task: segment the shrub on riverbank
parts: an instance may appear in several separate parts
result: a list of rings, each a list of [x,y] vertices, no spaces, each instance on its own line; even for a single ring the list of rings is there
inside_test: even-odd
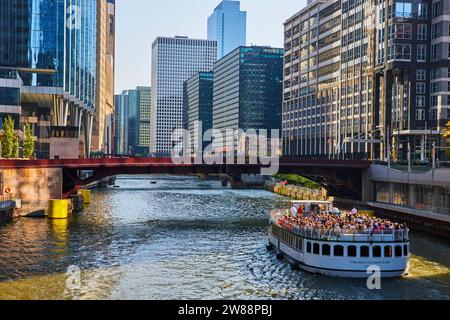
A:
[[[275,178],[281,181],[286,181],[290,184],[307,188],[314,189],[321,189],[320,185],[310,180],[299,175],[293,174],[279,174],[275,176]]]

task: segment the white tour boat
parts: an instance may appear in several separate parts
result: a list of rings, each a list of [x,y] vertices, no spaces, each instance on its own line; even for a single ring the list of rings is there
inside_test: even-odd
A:
[[[291,209],[271,211],[268,249],[275,251],[279,259],[286,258],[293,268],[299,268],[308,272],[329,276],[356,278],[366,278],[371,274],[371,270],[381,271],[381,277],[400,277],[407,274],[409,267],[410,252],[409,231],[406,227],[402,229],[380,229],[360,230],[353,228],[346,230],[339,227],[327,228],[310,227],[303,223],[301,219],[316,219],[320,215],[333,213],[341,215],[333,207],[333,203],[326,201],[291,201]],[[353,211],[353,219],[371,219],[365,216],[356,215]]]

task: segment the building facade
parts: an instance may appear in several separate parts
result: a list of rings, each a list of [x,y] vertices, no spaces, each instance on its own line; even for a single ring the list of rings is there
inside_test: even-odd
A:
[[[128,149],[127,154],[132,155],[134,154],[134,149],[138,147],[139,143],[140,111],[140,98],[139,91],[134,89],[135,90],[127,90],[123,92],[124,99],[128,100],[127,101],[127,113],[124,118],[127,123],[127,131],[126,133],[128,136],[127,140],[128,144]]]
[[[135,89],[129,90],[125,90],[119,95],[115,95],[115,133],[114,135],[116,155],[148,155],[149,151],[148,144],[150,140],[149,133],[150,125],[151,87],[144,87],[140,86]]]
[[[128,155],[128,120],[127,122],[128,114],[128,97],[124,94],[115,95],[115,103],[114,134],[114,155]]]
[[[310,1],[304,9],[289,19],[285,24],[285,51],[283,113],[283,143],[285,155],[305,157],[327,157],[335,158],[348,153],[368,154],[371,146],[367,143],[346,143],[345,138],[369,138],[373,129],[371,79],[373,67],[373,56],[369,51],[373,27],[370,6],[370,1],[356,1],[350,11],[342,10],[343,4],[340,0],[330,1]]]
[[[215,9],[213,14],[208,19],[208,40],[217,41],[218,51],[217,50],[218,58],[219,59],[238,47],[246,45],[246,29],[247,13],[240,10],[240,1],[223,0]]]
[[[215,63],[214,68],[213,103],[213,128],[225,133],[227,129],[237,130],[262,129],[281,129],[283,70],[283,49],[251,46],[253,47],[239,47]],[[226,140],[226,147],[236,148],[236,141]]]
[[[139,139],[138,143],[139,147],[143,153],[148,154],[150,151],[150,138],[151,132],[150,128],[151,122],[151,87],[146,87],[140,86],[136,88],[139,93]]]
[[[96,95],[96,75],[97,61],[96,57],[97,33],[97,1],[93,0],[80,1],[52,0],[33,1],[25,0],[14,0],[0,2],[0,67],[5,75],[2,79],[14,77],[13,81],[2,82],[5,86],[1,90],[8,91],[8,95],[17,96],[17,88],[20,93],[20,113],[17,104],[12,108],[4,108],[2,116],[11,114],[16,118],[17,129],[22,130],[25,123],[30,123],[36,140],[36,157],[41,158],[49,158],[51,153],[57,156],[59,150],[51,150],[52,146],[58,149],[58,139],[68,134],[74,139],[82,136],[83,155],[87,157],[90,153],[93,115],[95,111]],[[75,150],[73,156],[78,157],[78,150]]]
[[[426,1],[392,2],[380,1],[377,6],[377,51],[376,62],[378,67],[375,76],[376,97],[380,97],[377,107],[380,111],[380,126],[387,128],[384,136],[394,160],[406,160],[410,152],[414,161],[431,161],[433,146],[438,148],[437,156],[441,159],[445,157],[444,143],[441,137],[443,129],[450,116],[450,1],[442,0]]]
[[[210,72],[201,72],[189,79],[184,84],[184,104],[183,108],[184,112],[184,128],[189,131],[191,139],[191,150],[194,151],[194,146],[196,146],[198,141],[202,141],[202,149],[205,149],[207,143],[203,142],[203,135],[207,130],[212,129],[213,92],[213,85],[214,75],[212,71]]]
[[[150,153],[158,155],[170,155],[173,147],[172,136],[174,130],[183,128],[183,85],[185,81],[194,75],[199,72],[212,70],[215,61],[217,56],[217,42],[207,40],[191,39],[184,37],[158,37],[154,42],[152,46],[152,89],[151,94],[152,98],[151,115],[151,134]]]
[[[97,7],[97,75],[96,98],[96,111],[94,115],[92,142],[92,151],[107,154],[113,153],[114,89],[114,73],[115,51],[115,0],[98,0]]]
[[[439,143],[441,130],[448,117],[448,106],[449,22],[449,1],[364,1],[317,0],[308,2],[305,8],[285,22],[285,47],[283,121],[283,147],[285,155],[308,157],[339,158],[366,158],[404,160],[411,154],[413,160],[422,161],[431,160],[432,145],[443,146]]]

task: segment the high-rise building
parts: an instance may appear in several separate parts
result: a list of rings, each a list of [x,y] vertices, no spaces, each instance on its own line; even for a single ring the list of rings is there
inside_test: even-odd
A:
[[[123,94],[115,95],[115,117],[114,140],[114,151],[115,155],[129,155],[128,138],[129,125],[128,118],[128,105],[129,101],[128,96],[124,90]]]
[[[70,149],[73,154],[67,155],[67,142],[83,137],[83,152],[86,157],[90,154],[92,125],[92,119],[95,111],[96,73],[97,61],[96,57],[97,35],[96,23],[97,17],[97,1],[93,0],[80,1],[52,0],[31,1],[27,0],[0,1],[0,66],[3,79],[8,78],[15,81],[2,81],[2,89],[8,97],[7,108],[2,108],[1,117],[11,114],[15,117],[18,130],[22,130],[25,123],[30,123],[37,140],[36,147],[36,156],[40,158],[59,157],[78,157],[78,146]],[[17,97],[20,92],[20,107],[17,103]]]
[[[217,41],[217,45],[218,49],[217,53],[218,59],[220,59],[227,54],[238,47],[246,45],[246,29],[247,13],[240,10],[240,1],[223,0],[215,9],[213,14],[208,19],[208,40]]]
[[[283,76],[283,49],[254,46],[250,47],[239,47],[215,63],[214,68],[213,103],[213,128],[220,130],[224,133],[228,129],[241,129],[245,131],[252,129],[256,130],[263,129],[269,130],[274,129],[281,129],[282,96]],[[226,147],[235,148],[237,141],[226,140]]]
[[[131,90],[125,90],[119,95],[115,95],[115,153],[118,155],[146,155],[150,152],[148,144],[150,140],[149,134],[151,97],[151,87],[141,87]]]
[[[212,128],[213,92],[213,84],[214,76],[213,72],[201,72],[184,82],[184,128],[189,131],[191,140],[192,151],[197,144],[197,141],[202,141],[203,133]],[[202,143],[203,150],[206,146],[206,143]]]
[[[150,132],[151,118],[151,87],[146,87],[140,86],[136,88],[139,93],[139,140],[138,144],[141,149],[147,149],[146,153],[148,154],[150,149],[150,138],[151,130]]]
[[[376,21],[377,36],[376,43],[376,68],[374,85],[375,89],[377,116],[384,143],[384,154],[390,153],[395,160],[406,160],[410,151],[413,161],[424,161],[432,159],[433,144],[437,147],[444,147],[444,142],[441,138],[442,130],[450,117],[450,0],[423,1],[392,1],[390,7],[386,1],[378,2],[376,9],[381,13]],[[445,149],[439,149],[439,159],[445,157]]]
[[[98,0],[97,7],[97,75],[96,98],[96,111],[94,117],[92,143],[92,151],[108,154],[112,154],[113,148],[113,142],[114,100],[114,72],[115,50],[115,0]]]
[[[432,144],[439,146],[441,129],[449,117],[448,79],[449,73],[449,1],[372,1],[310,0],[307,6],[285,22],[285,48],[283,126],[284,154],[309,157],[344,158],[368,158],[385,159],[390,156],[395,159],[407,160],[409,151],[414,160],[431,160]]]
[[[139,146],[139,136],[140,118],[139,120],[140,101],[139,92],[136,90],[127,90],[123,92],[123,94],[127,100],[127,107],[128,105],[127,112],[126,120],[128,123],[128,154],[132,155],[134,153],[133,149]]]
[[[199,72],[212,70],[215,61],[217,56],[217,42],[213,41],[196,39],[190,39],[186,37],[158,37],[154,42],[152,46],[152,90],[151,94],[152,98],[151,115],[151,134],[150,153],[160,155],[170,155],[172,150],[172,137],[174,130],[183,128],[183,85],[185,81],[194,75]]]

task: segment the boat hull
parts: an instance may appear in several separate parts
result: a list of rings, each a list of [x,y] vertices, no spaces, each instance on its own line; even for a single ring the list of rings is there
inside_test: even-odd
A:
[[[307,272],[332,277],[355,278],[369,278],[373,273],[372,268],[376,268],[381,278],[395,278],[407,275],[409,268],[409,255],[401,258],[381,258],[341,257],[334,257],[317,255],[303,251],[299,251],[289,246],[273,235],[269,233],[269,239],[270,247],[280,256],[284,257],[291,265]],[[334,245],[341,245],[341,243],[336,243],[313,241],[321,245],[325,244]],[[366,245],[370,247],[374,244],[359,243],[358,246]],[[310,240],[304,239],[305,243]]]

